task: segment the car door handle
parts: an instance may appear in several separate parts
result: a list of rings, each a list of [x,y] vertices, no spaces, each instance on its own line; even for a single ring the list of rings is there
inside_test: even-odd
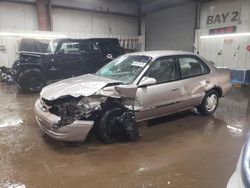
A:
[[[179,88],[175,88],[170,91],[175,91],[179,90]]]

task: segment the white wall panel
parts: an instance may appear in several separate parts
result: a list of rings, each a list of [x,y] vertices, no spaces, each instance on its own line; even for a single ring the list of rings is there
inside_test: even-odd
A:
[[[3,29],[9,29],[34,30],[38,30],[38,25],[36,9],[35,5],[22,4],[16,3],[0,2],[0,28]]]
[[[52,4],[54,5],[68,7],[79,8],[89,10],[99,11],[116,13],[133,15],[137,15],[138,13],[138,9],[136,3],[131,2],[123,0],[52,0]]]
[[[110,14],[93,12],[87,11],[73,10],[58,8],[53,8],[53,30],[59,32],[68,32],[77,33],[75,32],[102,34],[109,34],[130,35],[137,35],[137,17],[132,17]]]

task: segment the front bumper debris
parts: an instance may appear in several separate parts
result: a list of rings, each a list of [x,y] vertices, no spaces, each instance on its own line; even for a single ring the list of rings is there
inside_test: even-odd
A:
[[[89,132],[93,126],[94,125],[94,121],[79,120],[75,120],[72,124],[64,126],[59,128],[54,128],[57,127],[53,125],[57,124],[60,120],[60,117],[55,115],[51,113],[47,110],[43,109],[39,99],[35,102],[35,116],[39,126],[46,134],[53,138],[57,140],[64,141],[70,141],[74,142],[79,141],[85,141],[86,138]]]
[[[16,73],[16,71],[11,68],[5,67],[0,67],[0,77],[1,81],[8,82],[14,82],[14,76]]]

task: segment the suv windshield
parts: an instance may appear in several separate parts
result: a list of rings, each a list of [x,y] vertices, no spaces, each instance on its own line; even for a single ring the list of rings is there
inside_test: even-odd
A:
[[[122,56],[117,58],[112,61],[106,65],[97,72],[97,75],[104,77],[121,81],[125,84],[127,84],[132,83],[135,79],[149,62],[150,62],[151,58],[151,57],[146,56],[130,55],[124,55]]]
[[[58,44],[58,41],[51,40],[48,46],[47,53],[51,53],[54,54]]]

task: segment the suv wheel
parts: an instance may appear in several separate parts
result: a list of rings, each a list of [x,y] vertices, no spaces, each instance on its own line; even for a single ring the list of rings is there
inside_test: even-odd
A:
[[[205,95],[201,104],[197,107],[197,111],[202,115],[210,115],[214,113],[217,108],[219,101],[219,99],[218,92],[214,90],[209,90],[211,91],[208,91]]]
[[[41,91],[41,89],[45,86],[47,81],[46,78],[46,77],[43,72],[38,69],[28,69],[20,73],[18,80],[20,86],[23,91],[33,93]]]

